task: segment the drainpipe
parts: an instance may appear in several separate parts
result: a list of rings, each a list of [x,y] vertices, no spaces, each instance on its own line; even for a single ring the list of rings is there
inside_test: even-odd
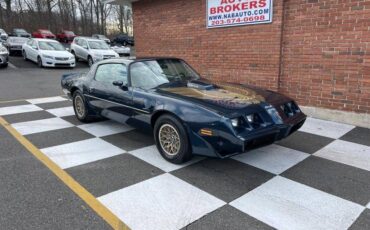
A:
[[[283,0],[282,3],[282,16],[281,23],[280,40],[280,46],[279,63],[279,70],[277,82],[277,91],[280,91],[281,79],[281,78],[283,74],[283,56],[284,48],[283,44],[284,40],[284,34],[285,16],[285,0]]]

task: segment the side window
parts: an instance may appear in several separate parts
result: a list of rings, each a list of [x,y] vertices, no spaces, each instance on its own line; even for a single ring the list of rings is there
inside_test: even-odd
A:
[[[127,77],[127,67],[123,64],[115,63],[113,64],[104,64],[99,66],[96,71],[95,76],[95,80],[101,82],[103,82],[111,84],[115,81],[122,81],[126,86],[128,82]]]

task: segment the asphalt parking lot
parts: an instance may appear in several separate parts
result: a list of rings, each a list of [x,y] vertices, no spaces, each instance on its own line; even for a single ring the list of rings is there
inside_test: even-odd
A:
[[[0,177],[0,209],[4,211],[0,216],[3,229],[103,229],[128,227],[135,229],[370,229],[370,130],[345,124],[309,118],[300,130],[287,139],[275,144],[224,160],[197,157],[183,165],[171,164],[162,159],[155,147],[152,134],[106,120],[101,120],[87,124],[81,123],[75,118],[71,102],[63,96],[60,87],[60,77],[63,73],[87,71],[87,64],[81,63],[74,69],[39,69],[36,64],[25,62],[19,57],[11,57],[9,68],[0,70]]]

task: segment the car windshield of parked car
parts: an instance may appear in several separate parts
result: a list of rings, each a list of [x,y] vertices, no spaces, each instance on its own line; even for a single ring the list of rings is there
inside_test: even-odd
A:
[[[6,32],[2,29],[0,29],[0,33],[4,33]]]
[[[27,32],[23,29],[14,29],[15,32],[20,33],[25,33]]]
[[[49,50],[60,51],[64,51],[65,49],[62,45],[56,42],[50,42],[44,41],[40,41],[39,44],[39,48],[42,50]]]
[[[103,35],[98,35],[97,37],[100,39],[107,39],[107,37]]]
[[[47,30],[40,30],[40,33],[43,34],[51,34],[51,32]]]
[[[167,85],[174,82],[182,82],[199,79],[200,77],[192,68],[183,61],[176,59],[160,59],[158,60],[154,60],[137,62],[132,64],[130,69],[131,79],[132,86],[144,89],[151,89]]]
[[[106,42],[102,41],[91,41],[87,42],[89,43],[90,50],[91,49],[106,50],[110,48],[107,44]]]
[[[71,35],[74,36],[75,35],[74,32],[70,31],[65,31],[63,32],[67,35]]]

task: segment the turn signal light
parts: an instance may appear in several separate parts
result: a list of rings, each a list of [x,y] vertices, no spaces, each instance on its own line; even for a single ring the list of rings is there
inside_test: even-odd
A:
[[[206,136],[213,136],[213,134],[212,130],[208,129],[201,129],[200,132],[201,135]]]

